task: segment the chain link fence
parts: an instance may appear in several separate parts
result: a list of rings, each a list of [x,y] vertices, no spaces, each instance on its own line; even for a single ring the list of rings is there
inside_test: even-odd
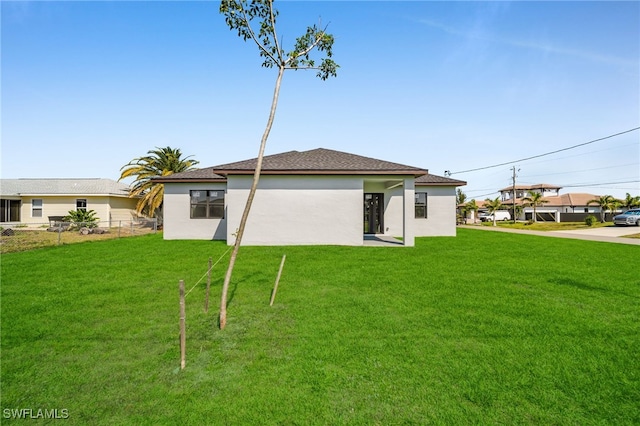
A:
[[[158,223],[156,218],[151,219],[137,219],[126,221],[119,221],[84,223],[75,223],[56,220],[44,223],[17,224],[13,223],[0,225],[0,254],[23,251],[50,246],[59,246],[65,244],[129,237],[150,234],[155,234],[158,230]]]

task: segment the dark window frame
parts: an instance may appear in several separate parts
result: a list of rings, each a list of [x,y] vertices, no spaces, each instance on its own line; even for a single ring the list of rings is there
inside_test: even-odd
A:
[[[428,192],[415,192],[415,218],[420,219],[428,219]],[[421,196],[424,196],[424,201],[420,200]]]
[[[76,199],[76,211],[87,211],[87,205],[88,207],[87,199]]]
[[[0,204],[0,222],[20,222],[21,210],[22,204],[21,200],[7,199],[1,199]]]
[[[216,190],[189,190],[190,202],[190,219],[225,219],[225,205],[226,191],[222,189]]]

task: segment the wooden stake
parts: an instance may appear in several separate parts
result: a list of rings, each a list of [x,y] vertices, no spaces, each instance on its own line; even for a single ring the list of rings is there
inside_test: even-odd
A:
[[[180,279],[179,283],[180,301],[180,339],[181,361],[181,369],[185,369],[186,359],[186,324],[185,301],[185,288],[184,281]]]
[[[205,305],[205,309],[204,310],[206,314],[208,312],[209,302],[209,297],[211,280],[212,260],[211,256],[208,262],[207,283],[206,290]]]
[[[274,302],[279,282],[283,268],[285,262],[286,256],[287,255],[283,255],[279,270],[272,293],[270,302],[270,306],[272,306]]]

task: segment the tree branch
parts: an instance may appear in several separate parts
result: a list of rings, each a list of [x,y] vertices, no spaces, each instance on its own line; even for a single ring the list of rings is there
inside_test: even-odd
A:
[[[251,26],[243,6],[240,2],[240,9],[243,16],[245,20],[247,29],[249,32],[251,38],[256,44],[261,51],[276,64],[280,64],[277,58],[273,57],[273,55],[267,50],[265,46],[260,43],[255,35]],[[275,32],[275,26],[274,29]],[[276,45],[277,47],[277,42]]]
[[[278,42],[277,37],[276,30],[275,17],[273,5],[273,0],[269,0],[270,6],[269,8],[270,12],[270,19],[271,21],[273,38],[279,61],[277,62],[279,65],[284,63],[284,59],[282,57],[282,51]]]
[[[315,38],[317,39],[308,47],[308,48],[301,52],[298,52],[296,56],[291,56],[284,61],[284,62],[285,67],[287,63],[289,63],[299,57],[304,56],[310,53],[319,43],[322,39],[323,37],[326,33],[326,28],[328,27],[325,27],[325,29],[321,31],[320,36]]]

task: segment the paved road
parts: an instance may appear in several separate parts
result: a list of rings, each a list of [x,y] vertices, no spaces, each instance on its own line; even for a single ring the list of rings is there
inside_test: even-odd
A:
[[[618,237],[640,233],[640,228],[632,226],[610,226],[608,227],[604,227],[589,229],[580,229],[572,230],[554,231],[554,232],[570,234],[588,235],[592,236],[613,237]]]
[[[632,226],[626,227],[616,227],[614,226],[589,229],[565,230],[561,231],[533,231],[487,226],[461,225],[462,228],[476,229],[490,231],[517,233],[550,237],[578,239],[596,241],[625,244],[634,245],[640,245],[640,239],[625,238],[621,238],[622,236],[640,233],[640,228]]]

